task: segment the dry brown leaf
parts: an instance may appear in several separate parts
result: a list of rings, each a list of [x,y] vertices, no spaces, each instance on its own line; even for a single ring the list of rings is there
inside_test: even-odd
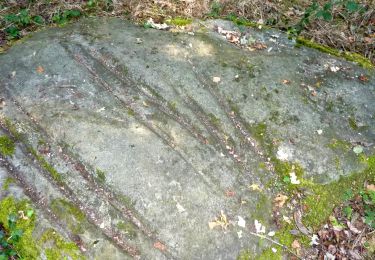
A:
[[[222,210],[220,216],[215,218],[215,221],[212,221],[208,223],[210,229],[212,229],[219,226],[224,230],[229,226],[229,222],[226,216]]]
[[[44,68],[42,66],[38,66],[36,70],[38,73],[43,73],[44,72]]]
[[[235,192],[231,190],[227,190],[226,192],[225,190],[225,194],[227,197],[231,197],[235,196]]]
[[[277,194],[277,195],[274,200],[274,205],[279,208],[282,208],[287,200],[289,198],[285,195],[281,194]]]
[[[266,49],[267,47],[264,43],[260,42],[257,42],[253,44],[252,43],[251,47],[256,49],[259,50]]]
[[[162,243],[160,241],[156,241],[158,242],[155,242],[153,246],[155,246],[153,247],[161,251],[165,251],[166,250],[166,246]]]
[[[375,185],[373,184],[368,185],[366,186],[367,190],[371,191],[375,191]]]
[[[363,82],[367,82],[368,81],[368,77],[364,76],[366,75],[361,74],[358,78],[359,80]]]
[[[363,39],[365,44],[372,44],[373,43],[373,39],[369,37],[364,37],[364,39]]]
[[[298,240],[294,240],[292,243],[291,247],[294,249],[299,249],[301,246]]]
[[[285,79],[281,82],[284,84],[289,84],[292,82],[289,80]]]
[[[253,184],[248,187],[254,191],[261,191],[261,189],[258,184]]]

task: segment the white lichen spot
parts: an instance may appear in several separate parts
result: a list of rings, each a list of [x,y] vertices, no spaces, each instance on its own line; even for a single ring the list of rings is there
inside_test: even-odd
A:
[[[260,222],[257,220],[255,220],[254,223],[256,231],[256,233],[265,233],[265,226],[262,225],[261,222]]]
[[[283,146],[281,145],[278,150],[276,155],[279,160],[283,161],[287,161],[291,159],[292,157],[292,152],[290,148],[285,146]]]
[[[238,224],[237,222],[238,226],[245,228],[246,224],[246,221],[240,216],[238,216]]]

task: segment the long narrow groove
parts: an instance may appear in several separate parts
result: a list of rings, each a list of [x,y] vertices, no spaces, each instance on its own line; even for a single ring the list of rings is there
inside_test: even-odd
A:
[[[190,121],[186,116],[182,114],[177,111],[172,110],[168,107],[168,103],[163,97],[159,96],[155,96],[154,90],[146,84],[143,85],[150,93],[139,87],[139,83],[134,82],[132,78],[124,76],[116,67],[117,66],[112,65],[105,59],[101,53],[91,48],[87,51],[82,45],[76,44],[81,50],[81,51],[86,53],[93,59],[99,63],[117,79],[121,82],[122,86],[126,88],[132,88],[136,90],[140,94],[145,96],[158,110],[166,115],[181,125],[185,129],[195,138],[199,141],[204,144],[208,143],[207,139]],[[131,84],[127,83],[131,81]]]
[[[257,141],[256,141],[246,129],[243,122],[245,121],[240,116],[227,105],[223,98],[206,79],[199,75],[199,74],[196,70],[194,65],[190,62],[192,66],[192,69],[196,77],[202,86],[209,91],[216,100],[219,105],[225,113],[227,117],[232,123],[234,127],[240,134],[245,142],[249,148],[253,150],[264,162],[267,166],[268,170],[273,171],[274,167],[270,161],[265,157],[265,155]]]
[[[181,152],[176,149],[176,145],[170,139],[167,133],[160,130],[161,133],[157,131],[155,127],[144,118],[143,119],[142,114],[137,112],[131,104],[126,102],[113,92],[112,88],[108,84],[108,83],[101,79],[97,74],[85,61],[82,56],[77,55],[72,53],[68,50],[67,50],[74,58],[77,62],[83,66],[90,72],[96,82],[103,86],[105,90],[109,92],[119,103],[127,109],[131,109],[134,112],[136,120],[142,124],[163,141],[167,145],[172,148],[173,151],[176,152],[179,157],[188,165],[195,170],[191,163],[183,156]]]
[[[107,201],[111,204],[110,205],[120,212],[124,218],[130,221],[144,234],[148,237],[154,240],[154,243],[160,242],[160,243],[164,244],[164,242],[157,238],[154,233],[150,230],[137,218],[135,213],[132,212],[132,210],[125,206],[118,200],[118,196],[112,192],[108,190],[108,188],[100,184],[94,179],[92,174],[88,171],[86,166],[81,162],[74,159],[67,150],[66,148],[62,147],[63,154],[62,159],[69,162],[74,166],[76,171],[88,182],[90,190],[95,191],[96,194],[101,196],[102,200]],[[14,99],[10,98],[17,108],[29,118],[33,123],[37,130],[43,137],[45,141],[49,139],[48,135],[45,131],[40,125],[38,121],[28,112]],[[161,252],[168,257],[172,259],[175,258],[166,250]]]
[[[220,130],[210,122],[210,119],[200,106],[192,97],[188,96],[187,97],[187,101],[186,99],[187,104],[196,114],[199,119],[206,128],[213,138],[218,142],[220,146],[222,151],[223,151],[236,163],[243,165],[241,158],[237,155],[233,147],[228,143],[222,135],[226,135],[222,133],[219,133],[222,131]]]
[[[86,247],[82,241],[79,236],[75,235],[68,230],[64,228],[58,217],[47,207],[46,198],[40,195],[33,186],[27,183],[27,182],[10,162],[4,157],[0,153],[0,165],[6,168],[9,175],[15,179],[17,183],[23,190],[26,196],[28,196],[31,200],[36,206],[37,208],[43,212],[43,216],[55,225],[59,227],[59,229],[64,230],[64,231],[68,238],[76,244],[81,252],[85,254],[85,249]]]
[[[62,181],[57,181],[40,165],[37,163],[35,165],[43,176],[45,178],[59,190],[62,194],[82,211],[85,215],[87,220],[92,224],[98,228],[106,237],[112,241],[121,249],[128,254],[133,257],[138,257],[140,254],[138,249],[128,244],[124,241],[123,236],[119,232],[115,231],[111,228],[101,228],[100,225],[101,225],[100,220],[94,210],[87,207],[75,196],[73,191]],[[38,160],[27,145],[22,143],[19,146],[25,155],[29,154],[33,161],[38,163]],[[0,121],[1,128],[9,132],[5,125]]]

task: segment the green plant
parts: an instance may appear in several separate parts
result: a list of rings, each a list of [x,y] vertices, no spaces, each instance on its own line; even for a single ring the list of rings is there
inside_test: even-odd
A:
[[[24,28],[32,24],[39,25],[45,24],[44,23],[44,19],[40,16],[39,15],[35,16],[31,16],[28,9],[21,9],[18,13],[14,14],[15,13],[6,14],[3,18],[6,23],[8,23],[8,27],[4,30],[8,35],[8,37],[12,39],[14,38],[18,38],[21,36],[20,31]]]
[[[99,169],[96,169],[97,179],[98,177],[99,182],[103,184],[104,182],[105,184],[106,178],[106,173],[103,171]]]
[[[207,15],[208,17],[213,18],[217,18],[219,17],[223,10],[223,8],[222,4],[216,1],[214,1],[211,6],[211,10],[210,11]]]
[[[0,260],[13,259],[29,259],[38,255],[34,242],[30,240],[34,226],[35,217],[33,209],[29,208],[26,201],[15,201],[12,197],[8,197],[0,201],[0,251]],[[28,248],[24,247],[27,243]]]
[[[67,23],[70,20],[77,17],[81,16],[81,12],[78,10],[65,10],[62,12],[60,12],[56,14],[52,17],[52,20],[53,22],[58,24],[59,25],[63,25]]]
[[[297,36],[315,19],[322,19],[328,22],[332,21],[334,17],[333,16],[333,11],[334,7],[338,6],[343,8],[344,12],[341,16],[347,17],[352,14],[360,12],[361,14],[365,10],[364,7],[357,3],[357,1],[347,0],[331,0],[321,5],[315,0],[305,11],[303,16],[299,22],[295,25],[289,28],[288,29],[288,34],[292,36]]]
[[[375,191],[368,190],[370,191],[361,191],[360,194],[362,198],[364,206],[365,222],[368,225],[372,228],[375,229]]]

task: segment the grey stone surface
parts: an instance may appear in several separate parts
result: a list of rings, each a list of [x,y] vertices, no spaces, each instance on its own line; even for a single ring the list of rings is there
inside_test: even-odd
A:
[[[275,191],[272,184],[278,179],[270,157],[302,165],[305,178],[324,184],[363,168],[351,148],[360,143],[368,155],[374,152],[375,128],[375,84],[373,71],[365,71],[354,64],[304,47],[299,48],[281,32],[246,29],[249,38],[266,43],[267,49],[249,51],[227,42],[214,28],[220,26],[228,30],[237,29],[231,23],[222,21],[199,22],[195,26],[195,35],[147,29],[116,19],[83,19],[77,23],[36,33],[24,42],[17,44],[0,57],[0,97],[5,98],[6,104],[0,112],[3,120],[9,118],[24,135],[24,141],[18,143],[16,154],[6,162],[18,171],[18,175],[44,198],[47,206],[39,212],[68,239],[70,230],[67,220],[48,220],[48,204],[57,198],[63,198],[78,206],[86,215],[87,220],[79,234],[90,258],[105,259],[122,259],[133,256],[149,259],[234,259],[243,248],[259,254],[268,243],[261,244],[246,231],[254,229],[254,219],[261,219],[271,231],[271,201]],[[62,175],[57,183],[31,154],[27,147],[32,147]],[[228,217],[230,225],[225,231],[220,228],[210,230],[208,225],[222,212]],[[346,143],[346,149],[333,149],[331,143]],[[246,228],[237,225],[239,215],[246,220]],[[262,193],[249,189],[253,183],[262,187]],[[119,221],[132,227],[125,230],[118,229]],[[357,77],[366,74],[370,81],[362,82]],[[5,166],[0,171],[1,179],[8,174]],[[22,188],[6,191],[22,195]],[[220,77],[220,83],[213,82],[213,77]],[[105,178],[98,177],[98,171],[104,172]],[[235,196],[228,196],[228,191],[235,191]]]

